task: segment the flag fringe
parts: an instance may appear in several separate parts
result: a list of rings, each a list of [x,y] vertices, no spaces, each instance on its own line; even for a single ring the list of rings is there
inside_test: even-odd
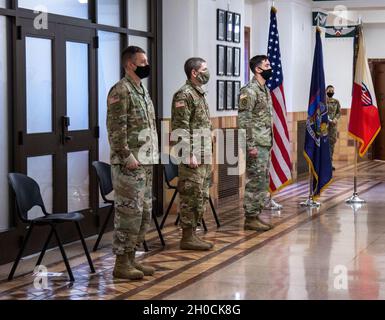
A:
[[[320,191],[320,194],[316,195],[313,196],[314,200],[318,200],[320,197],[322,192],[327,188],[334,182],[333,178],[331,178],[328,183],[324,184],[326,185],[322,187]]]
[[[318,188],[318,184],[319,180],[318,174],[316,172],[312,162],[306,151],[303,151],[303,154],[307,162],[313,176],[316,180],[316,189]],[[333,182],[333,181],[332,177],[321,189],[319,194],[312,196],[315,198],[319,197],[322,192]],[[314,192],[314,190],[311,191]]]
[[[290,179],[288,180],[274,191],[269,187],[269,192],[272,196],[273,195],[280,191],[284,188],[293,183],[294,182],[293,179]]]
[[[372,144],[377,136],[381,130],[381,126],[380,126],[364,150],[361,149],[363,148],[365,143],[364,142],[361,138],[355,135],[349,131],[348,134],[355,140],[361,144],[359,150],[359,154],[362,159],[367,152],[369,148]]]

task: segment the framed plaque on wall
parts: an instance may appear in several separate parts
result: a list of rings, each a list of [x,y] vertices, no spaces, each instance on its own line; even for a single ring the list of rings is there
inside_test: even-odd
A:
[[[226,39],[226,11],[219,9],[217,9],[217,40],[221,41],[225,41]]]
[[[234,81],[233,95],[234,99],[233,100],[233,106],[234,110],[238,110],[239,108],[239,98],[241,86],[241,82],[239,81]]]
[[[223,76],[225,75],[226,67],[226,46],[221,45],[217,45],[217,75],[219,76]]]
[[[232,76],[233,74],[234,67],[233,62],[233,47],[226,47],[226,75],[228,76]]]
[[[226,109],[228,110],[232,110],[233,108],[233,81],[226,81]]]
[[[241,57],[241,49],[237,47],[234,47],[233,60],[234,69],[233,70],[233,75],[237,77],[241,76],[240,75]]]
[[[226,92],[225,81],[221,80],[217,80],[217,110],[219,111],[224,110],[226,106],[225,101],[226,103]]]
[[[234,28],[233,19],[233,13],[228,11],[226,13],[226,39],[228,42],[232,42],[233,40],[233,26]]]
[[[234,22],[233,33],[234,33],[233,38],[234,42],[239,43],[240,43],[241,37],[240,30],[241,32],[241,15],[236,13],[234,13],[233,20],[234,18]]]

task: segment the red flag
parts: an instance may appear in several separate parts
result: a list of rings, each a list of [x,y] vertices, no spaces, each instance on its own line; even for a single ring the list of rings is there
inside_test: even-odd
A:
[[[351,136],[360,143],[359,152],[360,156],[363,157],[381,129],[381,125],[379,115],[375,93],[365,49],[362,28],[359,26],[359,39],[358,52],[353,89],[353,95],[350,118],[348,131]]]

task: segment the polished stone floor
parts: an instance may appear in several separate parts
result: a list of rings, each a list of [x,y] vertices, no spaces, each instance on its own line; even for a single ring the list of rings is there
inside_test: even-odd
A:
[[[149,234],[148,241],[151,251],[147,253],[140,252],[140,258],[155,266],[158,271],[154,276],[135,282],[114,280],[111,275],[114,260],[110,244],[111,234],[107,234],[100,250],[92,254],[97,274],[90,275],[87,263],[77,243],[66,246],[76,280],[72,285],[67,280],[64,264],[60,262],[57,250],[51,250],[43,262],[54,275],[48,277],[48,289],[35,289],[33,276],[30,272],[37,257],[28,257],[22,261],[20,268],[14,281],[0,280],[0,299],[226,299],[385,299],[385,163],[376,161],[360,163],[358,184],[360,196],[368,202],[360,208],[346,205],[344,200],[352,194],[352,166],[340,164],[336,172],[333,184],[325,191],[320,200],[322,208],[312,210],[300,207],[299,203],[306,198],[309,188],[305,179],[286,188],[274,198],[285,207],[279,212],[264,211],[263,216],[274,224],[276,228],[264,233],[242,230],[242,210],[239,203],[230,203],[218,209],[222,225],[218,230],[209,211],[207,212],[208,232],[202,236],[215,242],[215,250],[207,252],[187,252],[179,250],[178,243],[180,232],[173,224],[172,216],[163,230],[167,246],[162,249],[154,230]],[[6,278],[10,265],[0,266],[0,279]],[[96,238],[92,237],[86,240],[91,247]]]

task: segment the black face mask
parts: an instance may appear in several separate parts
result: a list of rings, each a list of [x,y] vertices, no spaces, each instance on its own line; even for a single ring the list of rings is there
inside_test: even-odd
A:
[[[328,97],[331,98],[334,96],[334,92],[327,92]]]
[[[150,69],[151,71],[150,65],[145,65],[147,66],[137,66],[137,69],[134,71],[137,76],[141,79],[147,78],[150,74]]]
[[[265,70],[260,68],[262,71],[261,76],[267,81],[271,78],[273,74],[273,70],[271,69],[269,69]]]

